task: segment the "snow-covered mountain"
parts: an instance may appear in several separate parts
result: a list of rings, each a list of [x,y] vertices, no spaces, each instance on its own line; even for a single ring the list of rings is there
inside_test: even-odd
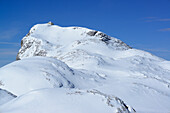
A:
[[[80,27],[61,27],[48,22],[47,24],[38,24],[32,27],[28,34],[21,40],[21,48],[18,53],[17,57],[17,61],[0,68],[0,88],[11,93],[12,94],[18,96],[9,99],[0,103],[4,103],[0,106],[0,110],[3,113],[28,113],[33,112],[50,113],[54,113],[58,112],[63,113],[92,113],[96,112],[101,113],[123,112],[127,113],[131,112],[146,113],[163,113],[170,112],[170,62],[153,55],[147,52],[135,49],[132,48],[120,40],[102,33],[102,32]]]

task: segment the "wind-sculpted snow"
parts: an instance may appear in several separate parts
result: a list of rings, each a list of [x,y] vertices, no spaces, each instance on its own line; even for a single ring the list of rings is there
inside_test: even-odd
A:
[[[0,111],[4,113],[36,113],[34,112],[41,113],[135,113],[135,110],[129,106],[125,104],[122,100],[114,96],[105,94],[95,90],[87,90],[89,91],[82,90],[78,90],[58,89],[44,89],[42,90],[37,90],[26,94],[19,97],[0,107]],[[22,104],[18,110],[18,104],[19,106],[21,102]]]
[[[14,62],[1,68],[0,71],[0,79],[2,83],[0,87],[9,91],[16,95],[20,95],[30,91],[32,90],[44,88],[56,88],[60,87],[71,88],[82,88],[80,89],[94,87],[97,85],[99,85],[103,78],[96,74],[94,74],[90,72],[88,74],[80,71],[69,68],[67,65],[60,61],[56,59],[43,57],[31,57],[33,58],[29,58]]]
[[[18,96],[17,98],[4,105],[1,109],[5,112],[17,113],[21,112],[26,113],[25,110],[32,112],[40,112],[42,113],[52,109],[49,113],[53,113],[56,110],[61,110],[60,113],[70,113],[70,108],[66,111],[62,111],[66,106],[74,108],[72,113],[88,113],[92,112],[94,113],[131,112],[148,113],[166,113],[170,112],[170,62],[153,55],[147,52],[135,49],[133,49],[123,42],[118,39],[109,36],[101,32],[80,27],[60,27],[50,23],[48,24],[38,24],[31,28],[28,34],[21,40],[21,48],[18,53],[17,57],[17,61],[10,64],[0,69],[0,87]],[[70,91],[80,90],[80,93],[67,93],[71,95],[69,96],[76,95],[76,97],[71,98],[72,102],[69,101],[68,95],[60,98],[60,95],[65,95],[68,91],[64,88],[70,88]],[[32,105],[29,103],[34,103],[38,105],[35,111],[32,109]],[[103,97],[103,101],[94,100],[97,96]],[[41,98],[34,98],[34,94],[38,94]],[[17,103],[24,103],[22,108],[17,106],[21,106]],[[51,92],[46,95],[42,94],[47,91]],[[58,102],[58,98],[63,99],[63,101]],[[52,88],[49,90],[43,89],[45,88]],[[28,94],[30,98],[26,98]],[[43,103],[39,101],[43,99]],[[24,109],[27,104],[28,101],[28,106]],[[9,109],[6,109],[9,104]],[[43,106],[48,105],[48,108]],[[51,102],[54,104],[47,104]],[[39,90],[34,92],[33,90]],[[13,111],[14,108],[17,111]],[[89,97],[89,92],[91,96]],[[22,96],[21,94],[26,94]],[[57,94],[53,93],[57,92]],[[96,101],[96,103],[92,102]]]

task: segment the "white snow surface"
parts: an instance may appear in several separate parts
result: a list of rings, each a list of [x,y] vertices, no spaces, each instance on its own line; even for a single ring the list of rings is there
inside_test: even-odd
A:
[[[118,39],[109,36],[101,32],[79,27],[63,27],[47,24],[38,24],[33,26],[27,35],[22,39],[21,48],[17,56],[18,61],[12,63],[0,68],[0,88],[5,89],[18,97],[0,106],[0,112],[5,113],[34,113],[38,112],[45,113],[52,113],[56,112],[65,113],[103,113],[130,112],[145,113],[166,113],[170,112],[170,61],[167,61],[144,51],[133,49],[123,42]],[[112,98],[109,102],[113,104],[108,104],[108,98]]]
[[[54,88],[56,89],[44,89],[33,91],[23,95],[18,98],[13,100],[6,104],[0,107],[0,109],[2,108],[1,112],[6,113],[105,113],[122,112],[127,113],[131,112],[133,113],[134,111],[133,109],[125,105],[123,101],[118,98],[111,95],[107,95],[95,90],[86,91],[72,90],[71,91],[67,89],[61,89]],[[18,110],[18,105],[22,105],[19,108]]]
[[[95,87],[96,85],[100,85],[100,82],[103,80],[99,75],[91,73],[85,73],[78,70],[74,70],[70,68],[64,63],[56,59],[52,58],[37,56],[36,57],[26,58],[22,60],[16,61],[10,64],[5,66],[0,69],[0,79],[2,83],[1,88],[5,89],[18,96],[33,90],[45,88],[56,88],[60,87],[71,88],[79,88],[83,89],[91,87]]]
[[[16,96],[9,92],[5,90],[1,89],[0,90],[0,107],[3,103],[4,104],[13,99],[17,97]]]

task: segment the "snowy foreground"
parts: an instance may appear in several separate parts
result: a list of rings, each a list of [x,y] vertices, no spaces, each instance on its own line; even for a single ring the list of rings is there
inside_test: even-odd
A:
[[[17,61],[0,68],[0,113],[136,113],[170,113],[170,62],[155,56],[147,52],[135,49],[132,48],[120,40],[109,36],[101,32],[79,27],[60,27],[55,25],[47,24],[38,24],[32,27],[28,34],[21,40],[21,48],[18,53],[17,57]]]

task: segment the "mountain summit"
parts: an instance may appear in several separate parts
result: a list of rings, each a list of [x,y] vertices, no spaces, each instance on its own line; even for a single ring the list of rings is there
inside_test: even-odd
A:
[[[102,47],[105,49],[118,50],[124,50],[131,49],[131,47],[130,47],[120,40],[109,36],[99,31],[97,31],[85,28],[79,27],[61,27],[56,25],[50,24],[53,22],[50,22],[46,24],[38,24],[32,27],[28,34],[22,39],[21,44],[21,48],[17,56],[17,60],[27,57],[38,56],[58,57],[59,57],[58,54],[62,49],[70,47],[68,48],[71,50],[79,50],[77,49],[83,50],[82,46],[83,47],[86,46],[90,48],[93,47],[99,48]],[[93,52],[94,54],[95,52],[95,48]]]
[[[54,113],[58,112],[63,113],[130,113],[138,112],[141,113],[170,112],[170,62],[144,51],[132,48],[119,39],[109,36],[102,32],[81,27],[62,27],[55,25],[51,22],[44,24],[38,24],[32,27],[27,35],[22,40],[20,49],[17,56],[17,61],[0,68],[0,90],[0,96],[2,95],[6,99],[1,101],[0,111],[3,113],[28,113],[33,112],[50,113]]]

